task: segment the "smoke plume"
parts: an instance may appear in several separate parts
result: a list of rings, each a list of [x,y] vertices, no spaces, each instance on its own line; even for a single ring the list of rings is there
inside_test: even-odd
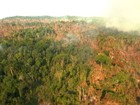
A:
[[[140,28],[140,0],[112,0],[112,1],[110,0],[111,4],[110,2],[110,8],[107,10],[109,10],[107,14],[107,21],[106,26],[109,27],[115,27],[119,29],[120,30],[128,31],[135,30],[139,30]]]

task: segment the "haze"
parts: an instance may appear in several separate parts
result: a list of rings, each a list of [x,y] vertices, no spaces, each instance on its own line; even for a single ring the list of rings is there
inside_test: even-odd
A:
[[[3,0],[1,1],[0,12],[0,18],[8,17],[13,16],[47,16],[45,15],[54,16],[63,16],[67,15],[74,16],[81,16],[88,17],[92,16],[107,17],[108,19],[107,27],[115,27],[120,28],[126,30],[132,30],[139,29],[140,23],[140,0]]]

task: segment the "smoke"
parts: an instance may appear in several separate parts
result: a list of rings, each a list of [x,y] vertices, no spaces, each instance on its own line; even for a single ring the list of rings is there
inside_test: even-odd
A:
[[[140,0],[112,0],[112,1],[110,0],[110,6],[108,10],[107,17],[107,21],[106,26],[109,27],[115,27],[119,29],[120,30],[128,31],[135,30],[139,30],[140,28]]]
[[[79,42],[79,38],[75,35],[70,33],[67,33],[65,37],[63,39],[64,42],[68,44]]]
[[[4,50],[3,49],[2,45],[0,43],[0,51]]]

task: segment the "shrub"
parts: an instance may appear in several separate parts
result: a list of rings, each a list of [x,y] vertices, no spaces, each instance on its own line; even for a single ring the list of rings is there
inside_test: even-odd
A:
[[[109,64],[110,62],[110,60],[108,56],[104,54],[98,54],[96,57],[96,63],[101,64]]]

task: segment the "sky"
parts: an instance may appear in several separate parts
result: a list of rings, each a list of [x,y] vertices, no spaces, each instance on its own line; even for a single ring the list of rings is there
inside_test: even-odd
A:
[[[70,15],[79,16],[104,16],[105,12],[106,12],[108,7],[109,7],[109,1],[111,0],[1,0],[0,3],[0,18],[2,18],[12,16],[43,16],[41,15],[58,16]]]
[[[110,26],[121,27],[127,30],[128,29],[137,28],[138,24],[140,27],[140,0],[1,0],[0,3],[0,19],[7,17],[16,16],[67,16],[65,15],[74,16],[80,16],[89,17],[94,16],[103,17],[107,17],[109,20],[107,26]]]
[[[84,17],[93,16],[108,16],[121,17],[125,17],[129,15],[130,18],[139,18],[140,16],[137,17],[140,11],[140,0],[1,0],[0,3],[0,18],[2,18],[12,16],[44,16],[48,15],[51,16],[63,16],[67,15],[80,16],[86,16]]]

